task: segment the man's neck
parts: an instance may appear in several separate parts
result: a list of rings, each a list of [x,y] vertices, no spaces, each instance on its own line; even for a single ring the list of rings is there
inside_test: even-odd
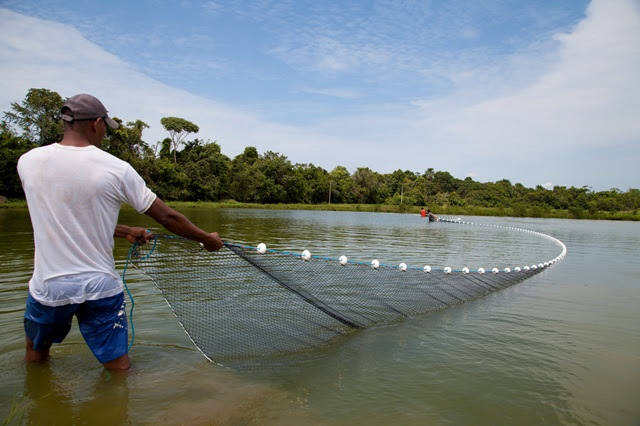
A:
[[[59,143],[61,145],[77,147],[86,147],[92,145],[86,136],[80,133],[71,131],[69,132],[65,132],[63,138]]]

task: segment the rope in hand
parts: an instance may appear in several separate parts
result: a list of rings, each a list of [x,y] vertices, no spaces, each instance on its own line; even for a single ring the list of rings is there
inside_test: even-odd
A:
[[[129,317],[131,332],[131,337],[127,352],[129,352],[134,343],[135,337],[135,330],[133,317],[133,313],[135,305],[134,299],[132,294],[129,289],[126,282],[126,273],[132,256],[137,255],[137,248],[141,245],[135,241],[129,249],[128,253],[123,270],[122,275],[122,279],[124,287],[128,295],[131,302],[131,307]],[[149,258],[155,249],[157,242],[157,238],[155,235],[153,238],[153,244],[149,252],[140,260],[145,260]],[[147,230],[148,232],[152,231]]]

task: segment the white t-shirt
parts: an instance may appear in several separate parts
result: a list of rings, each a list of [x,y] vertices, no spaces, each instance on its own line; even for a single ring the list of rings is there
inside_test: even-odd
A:
[[[122,283],[116,271],[113,255],[114,233],[121,205],[126,202],[139,212],[144,213],[156,199],[156,195],[147,187],[144,181],[130,165],[94,146],[74,147],[56,144],[31,149],[18,160],[18,171],[26,197],[34,233],[35,252],[33,276],[29,282],[29,293],[40,303],[51,306],[55,306],[110,297],[122,291]]]

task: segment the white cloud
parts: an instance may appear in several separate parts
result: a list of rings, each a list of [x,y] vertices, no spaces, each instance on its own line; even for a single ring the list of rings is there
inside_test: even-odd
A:
[[[306,93],[315,94],[346,99],[355,99],[360,97],[361,95],[360,91],[358,90],[346,88],[314,88],[308,87],[301,90]]]
[[[477,38],[478,34],[477,30],[471,27],[464,27],[460,32],[460,37],[464,39],[472,39]]]
[[[220,13],[223,8],[217,1],[205,1],[202,5],[202,10],[207,14],[212,15],[216,15]]]
[[[556,50],[551,52],[534,49],[522,52],[523,57],[507,58],[514,66],[496,65],[497,73],[471,70],[456,74],[451,80],[457,83],[457,90],[445,97],[413,101],[414,108],[358,118],[350,117],[325,123],[324,129],[340,129],[342,135],[366,134],[379,143],[370,143],[366,152],[376,149],[379,156],[394,164],[414,164],[412,168],[422,170],[429,166],[446,169],[458,176],[473,168],[481,180],[495,180],[504,177],[530,185],[537,185],[545,175],[560,184],[607,186],[624,179],[626,187],[639,185],[640,173],[615,167],[615,161],[603,164],[601,150],[607,147],[623,147],[627,158],[640,156],[640,87],[637,83],[640,72],[640,14],[637,3],[630,1],[600,1],[591,2],[586,17],[571,33],[556,35]],[[533,74],[521,65],[534,64],[538,74]],[[392,150],[384,145],[392,140]]]
[[[571,150],[637,141],[640,134],[640,122],[637,118],[640,110],[640,90],[638,85],[632,83],[640,73],[640,21],[637,8],[632,2],[615,2],[615,5],[596,1],[589,6],[587,18],[570,34],[557,35],[562,44],[559,61],[535,83],[506,95],[463,107],[459,112],[460,119],[447,129],[457,140],[474,139],[482,145],[498,143],[501,151],[510,154],[522,153],[539,154],[548,150]]]
[[[181,90],[169,87],[138,72],[115,56],[88,41],[74,27],[24,16],[4,9],[0,9],[0,74],[4,77],[0,83],[0,110],[7,111],[11,102],[22,100],[30,87],[53,89],[65,97],[84,92],[93,94],[101,99],[112,115],[128,120],[142,119],[152,127],[144,132],[144,139],[152,143],[167,136],[158,121],[164,116],[180,116],[196,123],[200,128],[199,137],[217,139],[221,144],[224,152],[232,156],[238,154],[245,146],[252,145],[263,151],[267,149],[278,151],[286,154],[307,152],[300,160],[310,161],[320,154],[322,142],[326,140],[326,136],[305,131],[294,126],[266,122],[255,116]],[[302,140],[305,145],[304,150],[300,149]]]
[[[334,73],[359,70],[366,66],[375,66],[389,63],[392,54],[383,48],[355,43],[346,43],[338,39],[324,36],[318,36],[308,40],[302,46],[288,47],[281,46],[270,51],[285,62],[289,64],[322,73]]]

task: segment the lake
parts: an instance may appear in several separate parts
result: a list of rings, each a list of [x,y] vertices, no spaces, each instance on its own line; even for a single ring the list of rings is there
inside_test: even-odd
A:
[[[85,345],[75,323],[65,342],[52,348],[52,361],[47,365],[25,366],[22,320],[34,250],[27,209],[0,209],[0,328],[0,417],[35,423],[60,424],[78,423],[249,424],[377,425],[510,424],[575,424],[640,425],[640,223],[514,218],[464,217],[474,222],[514,226],[546,233],[563,241],[569,250],[566,259],[525,281],[465,304],[350,333],[316,348],[291,354],[251,368],[231,368],[206,361],[191,343],[153,283],[134,269],[127,280],[135,299],[135,344],[130,353],[134,367],[124,375],[105,372]],[[490,228],[426,222],[416,215],[379,213],[186,208],[181,210],[202,228],[219,231],[223,238],[255,245],[262,241],[270,247],[334,257],[344,254],[353,259],[416,266],[487,268],[529,264],[552,259],[561,251],[553,242],[530,235]],[[124,209],[119,222],[154,228],[152,220]],[[129,244],[117,241],[115,255],[118,268],[123,268]]]

